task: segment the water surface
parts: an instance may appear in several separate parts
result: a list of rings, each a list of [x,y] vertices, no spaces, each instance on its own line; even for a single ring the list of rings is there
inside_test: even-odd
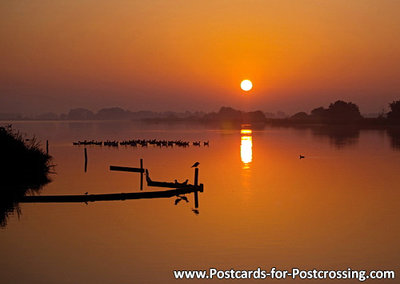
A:
[[[181,202],[175,205],[175,198],[68,204],[20,204],[22,215],[9,217],[7,226],[0,230],[0,274],[2,283],[174,283],[172,269],[205,269],[212,267],[223,269],[249,269],[277,267],[284,270],[299,267],[305,269],[397,269],[400,262],[400,192],[400,155],[397,142],[398,138],[383,131],[361,131],[357,130],[272,128],[257,130],[245,127],[248,131],[212,129],[190,125],[140,125],[130,122],[17,122],[14,127],[44,141],[48,138],[56,174],[51,177],[53,181],[44,187],[42,195],[127,192],[139,190],[139,175],[135,173],[109,172],[109,165],[139,166],[139,159],[144,158],[144,167],[149,169],[152,179],[164,181],[193,181],[193,169],[189,167],[196,161],[200,161],[200,181],[206,188],[200,195],[198,215],[194,214],[193,196],[188,195],[189,203]],[[83,147],[73,146],[71,141],[89,139],[129,139],[133,138],[210,141],[210,147],[168,148],[88,147],[88,172],[84,172]],[[375,283],[396,283],[392,281],[368,280]],[[293,279],[276,283],[297,283]],[[337,281],[341,283],[358,283],[358,281]],[[307,158],[300,160],[300,153]]]

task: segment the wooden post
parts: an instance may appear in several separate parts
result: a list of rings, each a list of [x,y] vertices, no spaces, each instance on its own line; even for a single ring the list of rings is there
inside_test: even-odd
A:
[[[198,191],[195,191],[194,194],[195,208],[197,209],[199,205],[198,202],[199,204],[198,199]]]
[[[198,187],[198,178],[199,170],[196,166],[195,171],[194,182],[194,186],[197,187]],[[197,209],[198,207],[198,193],[197,189],[194,193],[195,208]]]
[[[199,170],[196,166],[195,170],[194,183],[195,186],[198,186],[198,176]]]
[[[84,156],[85,162],[84,167],[84,171],[87,172],[87,164],[88,160],[87,153],[87,149],[85,146],[84,151]]]
[[[140,190],[143,190],[143,176],[144,172],[143,165],[143,160],[141,157],[140,162],[140,168],[142,171],[141,170],[140,181]]]
[[[47,139],[46,141],[46,153],[48,156],[49,152],[49,143]]]

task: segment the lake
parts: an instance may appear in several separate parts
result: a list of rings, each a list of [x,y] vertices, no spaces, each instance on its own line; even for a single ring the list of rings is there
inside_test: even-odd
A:
[[[397,270],[400,259],[400,156],[398,136],[382,130],[359,130],[344,128],[271,128],[255,129],[248,125],[240,129],[223,129],[189,125],[141,124],[130,122],[33,122],[13,122],[13,127],[30,136],[35,135],[42,143],[49,139],[49,150],[56,173],[51,175],[52,181],[41,190],[40,195],[83,194],[133,192],[139,191],[140,175],[136,173],[109,171],[109,165],[138,167],[141,157],[153,180],[193,182],[193,163],[199,161],[199,181],[204,184],[204,192],[199,194],[198,215],[194,210],[193,194],[187,194],[188,202],[182,200],[175,206],[176,198],[76,203],[20,203],[21,216],[16,213],[8,218],[7,225],[0,229],[0,283],[175,283],[173,269],[251,269],[276,267],[282,270],[297,267],[304,269],[334,269]],[[210,146],[171,147],[87,146],[88,160],[87,172],[84,171],[84,147],[71,145],[76,140],[118,140],[135,138],[198,141],[209,141]],[[290,280],[270,281],[276,283],[304,283],[303,280]],[[373,283],[396,283],[396,280],[368,280]],[[343,280],[338,283],[359,283],[359,280]],[[160,189],[150,189],[145,184],[144,191]],[[201,282],[195,280],[179,282]]]

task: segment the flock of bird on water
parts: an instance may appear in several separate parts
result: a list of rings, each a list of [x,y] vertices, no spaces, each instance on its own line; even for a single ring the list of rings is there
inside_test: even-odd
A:
[[[146,139],[132,139],[134,140],[112,141],[109,140],[103,141],[88,140],[73,142],[73,145],[81,145],[85,146],[89,145],[102,146],[118,147],[119,146],[131,146],[136,147],[140,146],[142,147],[146,147],[150,145],[161,147],[173,147],[175,146],[180,147],[199,146],[197,147],[204,146],[209,146],[209,141],[194,141],[192,142],[180,140],[168,140]]]
[[[146,147],[150,145],[161,147],[172,147],[176,146],[181,147],[188,147],[192,145],[200,147],[201,145],[205,146],[209,146],[209,141],[194,141],[192,142],[180,140],[168,140],[146,139],[132,139],[134,140],[112,141],[109,140],[103,141],[88,140],[73,142],[73,145],[82,145],[86,146],[88,145],[105,146],[116,147],[121,146]],[[299,155],[300,160],[306,157],[303,155]]]

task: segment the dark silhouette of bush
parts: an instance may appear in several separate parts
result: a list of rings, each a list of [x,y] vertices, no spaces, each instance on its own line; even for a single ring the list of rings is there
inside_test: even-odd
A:
[[[388,112],[387,117],[389,120],[394,121],[400,122],[400,101],[393,101],[393,102],[389,104],[391,110],[392,111]]]
[[[43,152],[40,148],[38,143],[35,138],[31,139],[24,139],[21,134],[12,130],[11,126],[0,127],[0,154],[1,158],[0,169],[0,226],[6,226],[7,216],[15,211],[19,213],[18,200],[28,192],[36,192],[40,190],[42,186],[49,182],[48,174],[51,168],[50,162],[51,157]]]

